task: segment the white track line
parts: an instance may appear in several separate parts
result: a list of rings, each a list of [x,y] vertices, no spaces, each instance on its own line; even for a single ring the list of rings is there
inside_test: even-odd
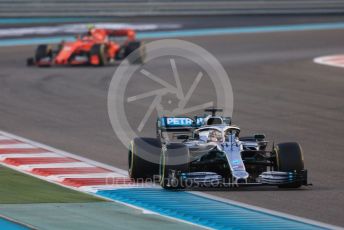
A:
[[[63,181],[64,179],[71,178],[108,178],[111,180],[112,178],[116,178],[123,177],[123,175],[117,173],[113,173],[109,172],[110,173],[97,173],[79,174],[69,174],[53,175],[47,176],[47,178],[56,181]]]
[[[0,160],[5,160],[7,158],[28,158],[45,157],[60,157],[62,156],[55,153],[47,152],[45,153],[29,154],[0,154]]]
[[[53,152],[47,151],[43,152],[42,150],[42,152],[40,151],[36,153],[24,153],[19,151],[21,150],[18,150],[18,152],[5,153],[1,153],[0,155],[3,156],[7,155],[8,156],[22,154],[34,154],[47,153],[51,153]],[[61,157],[64,157],[60,155],[58,155]],[[0,150],[4,150],[2,149],[0,149]],[[35,147],[34,149],[36,149]]]
[[[69,163],[55,163],[39,164],[23,165],[17,166],[19,169],[24,170],[30,171],[34,169],[45,168],[70,168],[87,167],[96,167],[87,163],[81,162],[71,162]]]
[[[159,185],[147,183],[145,184],[138,184],[134,183],[132,184],[127,184],[109,185],[104,185],[86,186],[80,186],[79,189],[80,189],[87,192],[95,193],[100,190],[112,190],[126,188],[134,188],[132,189],[139,188],[154,188],[161,189],[161,187]]]
[[[31,149],[35,149],[36,147],[29,144],[25,144],[25,143],[23,144],[8,144],[0,145],[0,149],[28,149],[26,148]]]
[[[0,29],[0,38],[12,36],[18,37],[32,35],[36,36],[39,35],[54,35],[63,33],[64,34],[71,34],[86,33],[88,30],[88,25],[84,23],[79,23],[77,24],[65,24],[53,26],[41,26],[18,28],[6,28]],[[111,29],[116,29],[131,28],[138,31],[150,31],[160,29],[177,29],[181,28],[181,24],[163,23],[144,23],[146,24],[141,23],[137,24],[138,23],[94,23],[94,26],[98,28]]]
[[[33,226],[26,223],[23,223],[8,217],[1,214],[0,213],[0,218],[4,219],[9,221],[20,225],[26,227],[26,228],[35,230],[37,228]]]
[[[12,138],[5,136],[0,135],[0,140],[12,140]]]

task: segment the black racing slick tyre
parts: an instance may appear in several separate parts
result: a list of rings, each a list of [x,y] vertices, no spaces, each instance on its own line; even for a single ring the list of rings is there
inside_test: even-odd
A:
[[[160,184],[163,188],[168,189],[180,189],[185,187],[186,185],[176,177],[174,177],[173,173],[185,173],[189,172],[189,152],[188,148],[184,144],[178,143],[173,143],[166,145],[166,148],[162,152],[160,160],[160,172],[159,170],[160,178]]]
[[[288,143],[281,143],[276,146],[274,151],[276,155],[276,160],[277,170],[280,171],[286,172],[295,171],[299,171],[304,170],[304,166],[303,155],[301,147],[298,143],[292,142]],[[281,188],[297,188],[301,186],[303,182],[299,181],[301,182],[296,182],[278,186]]]
[[[95,55],[98,56],[99,60],[99,62],[98,66],[103,66],[107,64],[108,62],[107,50],[105,45],[103,44],[97,44],[93,45],[90,51],[90,55],[91,57]]]
[[[145,48],[140,41],[133,41],[128,43],[125,49],[125,57],[128,57],[128,60],[130,64],[140,64],[144,63],[146,56],[146,52]],[[128,56],[136,50],[139,51],[135,53],[135,55]]]
[[[161,152],[161,144],[159,139],[153,138],[136,138],[131,141],[129,148],[128,157],[128,171],[130,178],[131,178],[137,181],[140,180],[145,180],[149,179],[154,180],[159,177],[154,177],[159,175],[159,164]]]
[[[48,58],[52,61],[53,53],[52,54],[52,49],[49,45],[43,44],[37,47],[35,54],[35,62],[38,63],[43,59]],[[50,66],[50,64],[45,64],[47,65],[39,65],[42,66]]]

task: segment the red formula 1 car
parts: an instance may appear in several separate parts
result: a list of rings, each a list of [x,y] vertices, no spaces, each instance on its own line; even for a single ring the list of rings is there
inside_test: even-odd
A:
[[[131,53],[137,49],[139,49],[138,55],[134,55],[134,57],[128,58],[130,63],[135,64],[143,63],[145,58],[145,51],[140,41],[135,40],[135,32],[130,29],[113,30],[94,28],[89,30],[87,34],[77,36],[76,41],[70,42],[62,42],[58,45],[57,49],[53,49],[52,46],[43,44],[38,46],[34,57],[28,58],[27,63],[30,66],[35,65],[41,67],[45,66],[46,67],[53,65],[84,65],[101,66],[105,65],[109,62],[112,62],[116,60],[123,60]],[[117,41],[122,39],[122,42]]]

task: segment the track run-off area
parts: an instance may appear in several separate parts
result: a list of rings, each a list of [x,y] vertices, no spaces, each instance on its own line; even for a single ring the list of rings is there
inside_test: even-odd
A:
[[[344,144],[341,140],[344,134],[344,68],[314,63],[314,58],[344,54],[343,42],[344,32],[342,27],[311,28],[313,27],[281,29],[230,33],[222,31],[210,32],[203,28],[203,34],[196,35],[186,31],[174,34],[155,32],[157,38],[175,37],[189,41],[201,46],[213,54],[224,67],[229,75],[234,93],[234,107],[233,122],[240,126],[243,134],[257,133],[265,133],[268,139],[276,142],[297,141],[303,146],[305,166],[309,171],[309,180],[314,186],[293,190],[283,190],[272,187],[256,188],[239,188],[226,191],[205,191],[195,196],[185,192],[172,194],[174,199],[183,199],[199,203],[203,193],[214,196],[218,199],[228,199],[234,202],[239,202],[339,226],[344,226],[343,210],[344,204],[344,188],[342,176],[344,169],[342,165]],[[107,110],[107,89],[117,65],[101,68],[79,67],[30,68],[25,66],[26,58],[33,54],[35,47],[25,44],[17,46],[0,47],[1,58],[0,87],[0,129],[65,151],[75,153],[82,157],[121,169],[120,174],[127,169],[127,148],[117,138],[110,125]],[[140,204],[142,208],[156,212],[152,207],[157,204],[144,204],[145,199],[154,199],[155,185],[146,189]],[[97,194],[135,206],[140,205],[116,192],[101,192]],[[139,119],[139,112],[151,103],[147,101],[137,105],[137,110],[127,114],[129,120]],[[143,79],[139,79],[132,86],[131,91],[134,95],[141,92],[141,87],[148,83]],[[200,84],[195,93],[201,100],[207,97],[207,84]],[[181,78],[189,79],[195,75],[188,67],[188,63],[181,63],[186,66],[180,74]],[[56,181],[68,186],[76,181],[72,178],[67,181],[62,177],[49,175]],[[313,21],[296,20],[285,18],[288,24],[299,25],[312,24]],[[48,158],[62,158],[54,152],[44,152],[47,163],[51,163]],[[163,65],[155,67],[155,74],[160,76],[166,73]],[[319,24],[328,23],[326,16],[316,18],[315,23]],[[17,163],[21,156],[16,156],[14,160],[7,160],[12,165],[25,163],[25,160]],[[235,17],[225,18],[231,26],[235,25]],[[155,123],[147,123],[147,129],[155,130]],[[87,192],[99,192],[93,188],[87,187]],[[155,39],[153,35],[145,38],[147,42]],[[170,213],[162,215],[183,219]],[[260,28],[272,25],[261,22]],[[74,162],[63,162],[71,165],[82,164]],[[344,16],[334,23],[344,22]],[[215,228],[219,226],[208,226],[199,222],[203,226]],[[38,153],[28,153],[37,158]],[[189,31],[195,29],[190,25]],[[18,166],[26,170],[26,166]],[[160,194],[163,201],[165,195]],[[191,222],[191,218],[183,221]],[[129,195],[140,196],[134,193]]]

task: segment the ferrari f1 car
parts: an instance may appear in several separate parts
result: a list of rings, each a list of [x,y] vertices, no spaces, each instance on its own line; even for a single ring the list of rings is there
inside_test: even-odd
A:
[[[131,53],[137,49],[139,49],[138,55],[136,55],[128,59],[131,64],[139,63],[143,63],[145,58],[145,51],[140,41],[135,40],[135,32],[130,29],[111,30],[107,29],[92,28],[85,34],[77,36],[76,40],[72,42],[66,42],[62,41],[54,50],[52,46],[44,44],[38,46],[35,53],[34,57],[28,58],[27,63],[29,66],[34,65],[41,67],[45,67],[53,65],[84,65],[101,66],[106,65],[109,61],[121,60],[125,59]],[[118,40],[122,40],[121,44]]]
[[[298,143],[290,142],[273,145],[270,151],[266,150],[268,144],[263,133],[245,137],[240,137],[240,127],[231,124],[231,118],[215,115],[221,110],[215,109],[207,109],[212,114],[192,119],[187,117],[160,117],[157,121],[157,138],[134,138],[129,148],[129,176],[135,180],[150,179],[157,179],[163,188],[172,189],[191,188],[195,186],[206,187],[222,186],[233,187],[248,185],[271,185],[283,188],[297,188],[307,184],[307,172],[304,168],[302,149]]]

